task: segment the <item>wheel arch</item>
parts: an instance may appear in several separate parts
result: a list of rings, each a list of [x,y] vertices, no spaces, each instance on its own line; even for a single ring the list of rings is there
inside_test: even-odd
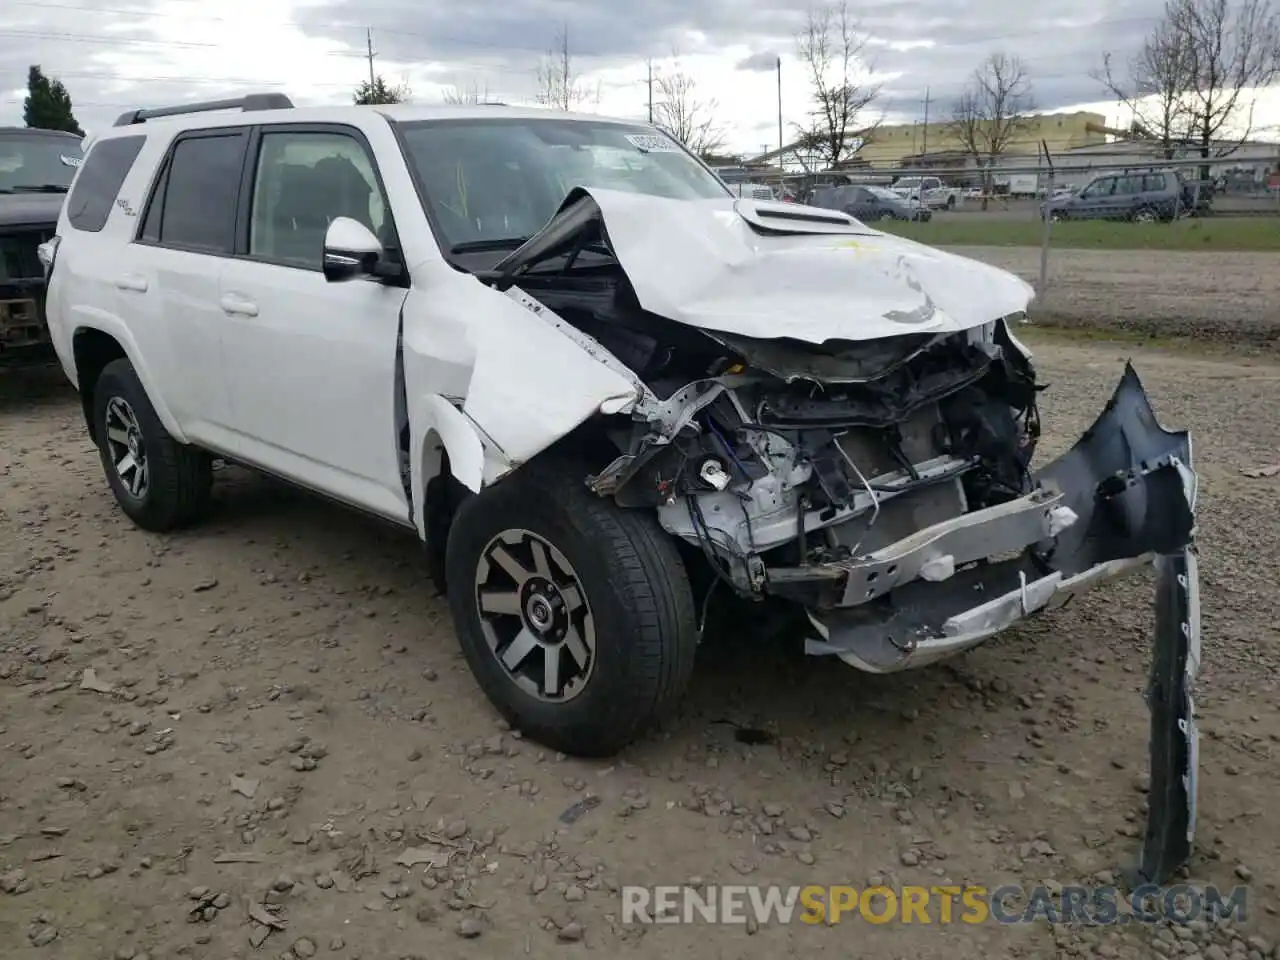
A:
[[[92,441],[98,443],[97,430],[93,413],[97,381],[103,369],[110,363],[118,359],[127,359],[136,373],[156,413],[168,433],[181,443],[187,442],[185,437],[140,355],[136,343],[123,326],[115,323],[103,323],[99,325],[85,324],[77,326],[72,335],[72,353],[76,383],[87,427]]]
[[[447,477],[472,494],[479,492],[486,482],[486,460],[494,460],[493,455],[487,454],[485,442],[479,430],[465,414],[446,398],[438,394],[432,394],[415,401],[410,420],[410,479],[415,525],[422,540],[428,540],[428,518],[432,509],[428,501],[440,487],[432,483],[439,477]]]

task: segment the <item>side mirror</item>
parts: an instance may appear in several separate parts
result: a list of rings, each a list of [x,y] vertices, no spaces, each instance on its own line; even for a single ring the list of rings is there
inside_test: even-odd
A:
[[[351,218],[337,217],[329,225],[325,234],[323,254],[323,273],[327,281],[338,282],[374,275],[384,256],[384,249],[380,241],[366,226]]]

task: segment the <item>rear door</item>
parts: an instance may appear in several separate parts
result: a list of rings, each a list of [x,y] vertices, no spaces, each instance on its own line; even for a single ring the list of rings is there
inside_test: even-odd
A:
[[[188,439],[238,457],[242,452],[234,441],[222,346],[224,315],[219,302],[220,269],[233,250],[239,187],[248,141],[248,127],[220,127],[181,133],[175,138],[151,188],[137,237],[116,281],[122,300],[151,300],[162,322],[167,354],[163,393]]]
[[[855,186],[849,186],[842,191],[842,209],[856,218],[863,220],[874,217],[874,198],[863,188]]]

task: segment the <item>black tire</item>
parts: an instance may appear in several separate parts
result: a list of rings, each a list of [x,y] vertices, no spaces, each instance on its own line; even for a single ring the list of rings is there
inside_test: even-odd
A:
[[[508,722],[526,736],[550,748],[579,757],[612,756],[660,719],[683,695],[692,672],[697,642],[695,607],[689,580],[675,543],[649,511],[627,510],[586,490],[583,479],[588,470],[563,461],[533,461],[511,476],[460,505],[448,538],[446,566],[450,606],[464,655],[483,692]],[[480,611],[478,573],[489,546],[500,533],[514,530],[528,531],[552,546],[572,566],[594,624],[595,647],[589,673],[570,699],[548,700],[519,685],[486,639]],[[522,620],[507,617],[511,627],[520,627]],[[544,662],[540,649],[530,666]]]
[[[212,497],[212,458],[204,451],[179,443],[164,428],[130,362],[122,357],[108,364],[101,373],[94,389],[94,423],[101,459],[108,483],[122,510],[137,526],[152,532],[164,532],[180,528],[201,519],[210,508]],[[125,485],[112,454],[113,442],[109,437],[108,412],[114,400],[122,400],[135,419],[146,463],[147,482],[140,495],[136,495]]]
[[[1133,222],[1158,222],[1161,218],[1159,212],[1155,208],[1148,206],[1137,208],[1132,215]]]

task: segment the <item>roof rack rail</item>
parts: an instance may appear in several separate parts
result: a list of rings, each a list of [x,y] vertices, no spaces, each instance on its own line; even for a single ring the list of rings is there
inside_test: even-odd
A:
[[[181,104],[170,106],[133,110],[123,114],[113,123],[116,127],[132,125],[152,119],[223,110],[238,109],[245,111],[292,109],[294,105],[287,95],[280,93],[258,93],[227,99]]]

